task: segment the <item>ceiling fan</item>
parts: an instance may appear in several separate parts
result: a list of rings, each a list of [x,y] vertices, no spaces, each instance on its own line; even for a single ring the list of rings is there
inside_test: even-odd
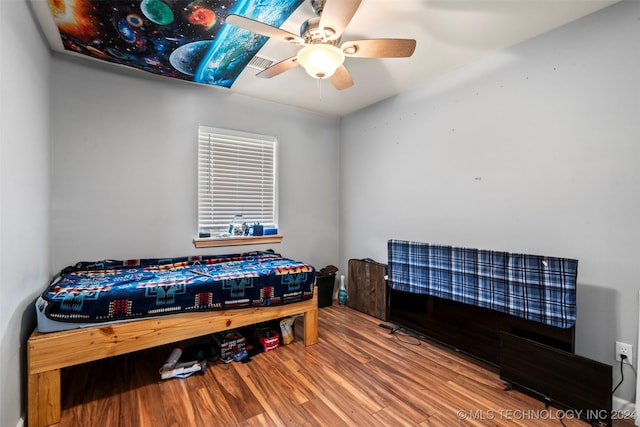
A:
[[[300,36],[273,26],[239,15],[231,14],[225,19],[227,23],[255,33],[297,45],[303,46],[296,55],[279,62],[260,72],[256,75],[263,78],[270,78],[289,70],[300,64],[310,76],[319,79],[328,79],[336,89],[343,90],[354,85],[350,74],[344,65],[345,57],[370,58],[410,57],[415,49],[416,41],[412,39],[366,39],[345,42],[338,46],[343,32],[355,14],[362,0],[310,0],[312,8],[317,16],[308,19],[301,25]]]

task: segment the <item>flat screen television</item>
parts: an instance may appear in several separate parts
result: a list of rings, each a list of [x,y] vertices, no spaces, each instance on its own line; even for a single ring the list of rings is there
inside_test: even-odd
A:
[[[502,332],[500,350],[500,378],[517,388],[521,388],[542,398],[549,404],[556,404],[565,409],[571,409],[571,416],[582,418],[595,426],[612,426],[612,366],[552,347],[506,332]]]
[[[500,354],[500,335],[501,331],[517,334],[569,352],[574,351],[574,328],[563,329],[528,320],[497,311],[427,295],[404,292],[389,288],[389,318],[391,322],[426,336],[493,365],[498,367]]]

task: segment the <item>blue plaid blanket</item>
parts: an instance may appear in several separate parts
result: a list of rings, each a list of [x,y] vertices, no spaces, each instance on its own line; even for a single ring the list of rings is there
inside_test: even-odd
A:
[[[388,282],[390,287],[396,290],[433,296],[491,309],[561,328],[573,327],[576,319],[576,285],[578,261],[573,259],[511,253],[479,249],[462,248],[399,240],[388,240]]]

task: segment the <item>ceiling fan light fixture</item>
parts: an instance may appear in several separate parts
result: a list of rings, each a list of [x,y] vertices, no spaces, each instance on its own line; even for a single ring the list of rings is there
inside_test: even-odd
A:
[[[334,45],[321,43],[318,43],[305,46],[297,52],[297,60],[299,64],[303,66],[306,72],[312,77],[319,79],[324,79],[329,77],[335,73],[336,69],[343,64],[345,57],[344,53]]]

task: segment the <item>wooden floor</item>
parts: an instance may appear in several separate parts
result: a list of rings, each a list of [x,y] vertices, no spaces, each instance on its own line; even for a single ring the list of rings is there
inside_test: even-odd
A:
[[[291,344],[270,352],[256,355],[249,363],[211,364],[204,374],[183,379],[159,380],[158,369],[168,356],[169,348],[159,348],[63,370],[63,411],[60,426],[160,427],[165,426],[398,426],[562,426],[589,426],[586,422],[567,417],[560,422],[561,411],[554,408],[545,409],[542,402],[517,391],[503,391],[504,384],[495,370],[448,348],[404,334],[392,334],[378,326],[379,320],[348,308],[335,305],[319,310],[320,343],[305,348],[299,337]],[[613,426],[632,426],[633,421],[615,421]]]

